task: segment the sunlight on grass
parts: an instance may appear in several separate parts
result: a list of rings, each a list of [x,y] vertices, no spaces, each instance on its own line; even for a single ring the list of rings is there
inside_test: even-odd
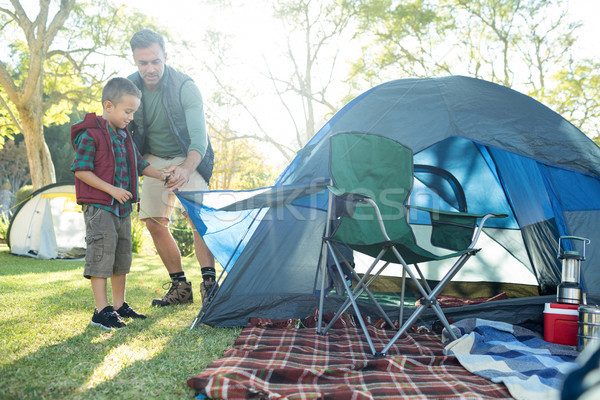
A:
[[[103,361],[96,367],[87,382],[78,389],[78,391],[85,391],[98,385],[103,382],[114,378],[121,370],[137,361],[150,359],[160,352],[168,340],[167,337],[160,341],[154,341],[153,346],[149,348],[148,343],[137,341],[132,343],[124,344],[112,349],[105,357]]]
[[[194,284],[196,303],[162,308],[150,307],[151,300],[164,294],[162,284],[168,280],[168,275],[158,256],[135,256],[127,286],[127,300],[137,311],[149,316],[146,320],[128,320],[126,328],[116,331],[107,331],[90,325],[94,307],[89,281],[82,276],[83,262],[65,262],[53,260],[39,260],[10,255],[6,246],[0,246],[0,399],[151,399],[193,398],[194,393],[186,384],[187,379],[199,373],[231,346],[241,329],[201,327],[190,331],[189,327],[200,309],[200,294],[198,289],[201,278],[200,269],[195,258],[184,258],[186,274]]]

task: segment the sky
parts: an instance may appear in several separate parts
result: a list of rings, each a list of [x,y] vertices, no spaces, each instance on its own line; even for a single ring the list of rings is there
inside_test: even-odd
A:
[[[598,43],[598,38],[600,34],[600,25],[598,22],[598,18],[600,15],[600,1],[596,0],[571,0],[570,2],[569,12],[577,19],[582,21],[583,25],[580,30],[580,34],[578,39],[580,50],[584,54],[586,53],[597,58],[600,57],[600,46]]]
[[[198,51],[191,55],[168,53],[167,63],[175,58],[179,62],[185,57],[186,64],[198,67],[204,57],[210,57],[202,43],[205,30],[211,28],[232,33],[233,37],[229,39],[231,46],[231,54],[234,54],[247,65],[235,73],[226,76],[233,87],[242,83],[251,87],[259,82],[252,82],[252,77],[257,72],[248,70],[264,68],[265,62],[263,56],[272,60],[282,51],[275,45],[284,28],[271,17],[271,9],[264,7],[258,7],[250,0],[211,0],[215,6],[207,6],[211,1],[183,0],[171,0],[166,8],[164,0],[126,0],[128,6],[157,19],[162,24],[169,27],[178,36],[177,40],[185,40],[198,45]],[[583,24],[579,31],[580,36],[576,45],[577,53],[600,59],[600,46],[596,42],[600,34],[600,25],[596,19],[600,14],[600,0],[569,0],[569,11],[575,19],[580,20]],[[249,101],[265,125],[268,132],[279,130],[282,135],[289,134],[291,139],[293,129],[285,112],[273,112],[277,98],[256,98]],[[187,71],[196,81],[205,98],[205,107],[210,108],[211,104],[207,100],[215,89],[211,84],[211,76],[202,75],[199,68]],[[267,152],[267,156],[272,155],[272,163],[279,164],[285,161],[273,153]],[[242,123],[252,124],[252,120],[237,118]],[[129,73],[133,65],[123,72]],[[243,125],[234,128],[244,130]],[[288,128],[281,129],[281,125]],[[271,65],[277,67],[277,63]]]
[[[234,42],[235,52],[249,59],[257,60],[265,53],[274,52],[274,38],[280,28],[271,16],[268,8],[255,7],[250,0],[212,0],[216,4],[221,4],[220,8],[207,6],[197,0],[171,0],[166,8],[164,0],[126,0],[127,6],[153,17],[179,34],[181,39],[193,42],[201,42],[204,28],[213,27],[217,29],[232,31],[237,36]],[[569,0],[569,12],[577,19],[583,23],[577,45],[582,51],[591,55],[600,56],[600,47],[597,43],[597,39],[600,35],[600,25],[597,20],[600,15],[600,0]],[[230,30],[229,26],[236,26]]]

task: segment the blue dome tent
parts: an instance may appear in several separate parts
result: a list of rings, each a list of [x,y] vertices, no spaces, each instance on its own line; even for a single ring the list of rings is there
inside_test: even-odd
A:
[[[512,89],[474,78],[453,76],[441,78],[395,80],[375,87],[352,100],[318,131],[281,175],[273,187],[249,192],[205,192],[202,207],[193,198],[199,193],[183,192],[178,196],[220,263],[226,268],[227,274],[213,300],[199,315],[199,322],[215,326],[243,326],[250,317],[277,318],[301,318],[312,314],[318,303],[319,275],[328,196],[323,183],[328,181],[329,136],[340,131],[359,131],[389,136],[413,150],[415,164],[442,171],[450,180],[421,178],[416,172],[411,204],[458,211],[463,205],[472,213],[504,213],[510,217],[491,221],[480,244],[482,252],[467,265],[453,283],[453,291],[464,297],[493,296],[503,291],[510,299],[452,309],[446,315],[455,318],[480,315],[514,324],[542,317],[543,303],[554,301],[561,274],[557,253],[559,236],[577,236],[591,239],[582,268],[582,285],[590,300],[600,295],[600,208],[600,148],[564,118],[535,100]],[[429,220],[418,213],[409,217],[415,231],[427,236]],[[426,278],[436,280],[446,266],[442,263],[425,268]],[[382,291],[396,291],[397,276],[383,277]],[[333,310],[340,300],[328,295],[327,310]],[[463,193],[463,204],[457,204],[450,192],[457,191]]]

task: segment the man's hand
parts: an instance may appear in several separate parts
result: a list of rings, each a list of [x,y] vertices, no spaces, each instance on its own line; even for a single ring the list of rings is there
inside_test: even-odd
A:
[[[202,160],[202,156],[196,150],[190,150],[186,159],[181,165],[168,168],[164,172],[169,175],[165,182],[165,186],[171,191],[180,190],[189,182],[190,177]]]
[[[170,191],[181,190],[188,182],[192,172],[187,168],[182,165],[181,166],[177,166],[166,169],[165,172],[168,176],[165,181],[165,185]]]

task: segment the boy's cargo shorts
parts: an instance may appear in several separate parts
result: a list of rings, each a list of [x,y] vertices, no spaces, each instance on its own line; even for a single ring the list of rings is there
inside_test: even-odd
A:
[[[83,204],[82,208],[86,227],[86,242],[87,246],[85,259],[84,276],[88,279],[92,277],[109,278],[116,274],[129,274],[132,261],[131,220],[131,215],[124,217],[119,217],[108,211],[90,204]]]

